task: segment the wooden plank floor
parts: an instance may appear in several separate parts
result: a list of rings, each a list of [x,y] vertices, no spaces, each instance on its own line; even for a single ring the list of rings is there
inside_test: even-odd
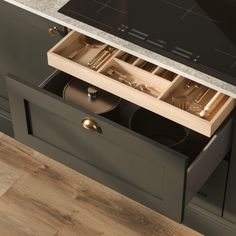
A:
[[[5,236],[30,236],[34,235],[51,236],[148,236],[160,235],[161,236],[194,236],[199,234],[184,226],[176,223],[168,219],[106,187],[52,160],[0,133],[0,235]]]

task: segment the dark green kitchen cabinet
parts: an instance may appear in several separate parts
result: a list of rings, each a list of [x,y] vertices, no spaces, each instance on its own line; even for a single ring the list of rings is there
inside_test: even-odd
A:
[[[13,133],[13,126],[10,114],[7,112],[1,109],[0,110],[0,131],[8,135],[13,137],[14,136]]]
[[[0,96],[0,109],[4,111],[9,113],[9,103],[8,98],[6,98],[3,94],[1,95]],[[3,81],[0,81],[0,88],[4,91],[6,92],[5,81],[1,80]]]
[[[58,72],[49,77],[53,69],[47,65],[47,51],[59,41],[64,33],[64,28],[54,23],[5,2],[0,1],[0,24],[1,28],[0,41],[0,131],[13,136],[13,127],[15,132],[15,138],[31,147],[68,166],[175,220],[181,222],[203,233],[208,236],[235,235],[236,211],[236,190],[234,181],[236,180],[236,151],[233,147],[230,161],[222,159],[230,152],[233,120],[231,114],[211,138],[196,136],[199,140],[196,146],[194,142],[189,144],[190,149],[198,148],[199,152],[192,160],[186,155],[166,147],[104,117],[93,114],[82,107],[76,107],[62,99],[61,92],[71,76],[61,72]],[[95,120],[101,127],[102,133],[90,133],[82,127],[81,121],[88,118]],[[56,26],[60,33],[53,37],[48,34],[48,29]],[[234,140],[233,146],[236,147],[236,127]],[[16,75],[12,76],[5,77],[8,73]],[[8,100],[10,98],[11,114]],[[230,166],[229,179],[228,172]]]
[[[47,65],[46,53],[55,43],[61,39],[61,35],[59,34],[53,37],[49,35],[48,30],[50,28],[57,27],[59,31],[63,34],[65,28],[34,14],[5,2],[6,1],[0,1],[0,27],[1,31],[0,36],[0,108],[9,113],[8,94],[6,87],[5,76],[8,73],[13,73],[23,78],[33,84],[39,84],[42,78],[49,75],[54,70]]]
[[[223,215],[225,219],[229,220],[230,221],[235,224],[236,224],[236,122],[234,122],[233,131],[233,136],[232,149],[230,163],[229,174],[227,186],[225,202],[225,207]]]
[[[211,176],[203,187],[199,192],[193,199],[190,204],[186,207],[184,219],[184,224],[190,227],[207,236],[234,236],[236,233],[236,226],[226,220],[222,217],[224,206],[224,201],[228,170],[228,160],[223,160],[222,162]]]
[[[190,204],[186,209],[185,213],[185,217],[184,224],[201,233],[206,236],[235,236],[236,234],[236,225],[226,220],[222,217],[217,216],[202,208],[193,204]]]
[[[210,139],[195,133],[191,133],[189,143],[192,147],[191,151],[196,148],[197,152],[192,161],[189,156],[166,147],[108,119],[90,112],[79,106],[73,106],[61,98],[63,90],[70,76],[64,73],[60,72],[52,75],[39,87],[31,84],[14,76],[8,75],[7,80],[15,137],[20,141],[84,174],[149,207],[181,223],[187,204],[204,184],[220,163],[229,150],[231,134],[231,118],[226,119],[219,129]],[[101,127],[101,133],[85,130],[81,122],[85,119],[92,119]]]
[[[232,141],[231,152],[229,156],[229,160],[223,161],[204,187],[199,193],[191,202],[187,207],[185,213],[184,224],[208,236],[232,236],[236,235],[236,183],[235,185],[236,177],[236,133],[235,112],[234,114],[234,121],[232,127]]]
[[[212,175],[198,193],[193,199],[191,203],[204,209],[220,217],[222,216],[223,209],[224,205],[224,201],[226,185],[227,180],[228,168],[228,161],[224,160],[218,167]]]

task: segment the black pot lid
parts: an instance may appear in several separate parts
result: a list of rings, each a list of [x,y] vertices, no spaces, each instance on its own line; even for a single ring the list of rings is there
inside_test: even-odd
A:
[[[121,98],[118,97],[101,89],[87,83],[78,79],[72,79],[65,87],[63,93],[63,98],[67,101],[85,108],[90,111],[95,112],[93,113],[100,114],[105,113],[115,109],[120,102]]]

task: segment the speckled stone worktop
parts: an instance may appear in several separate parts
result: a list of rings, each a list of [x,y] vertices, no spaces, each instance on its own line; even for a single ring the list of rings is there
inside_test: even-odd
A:
[[[103,31],[71,18],[57,12],[61,7],[70,0],[3,0],[10,3],[41,16],[48,19],[82,33],[97,39],[125,51],[147,60],[167,69],[171,70],[186,77],[217,90],[236,98],[236,87],[230,84],[208,75],[197,70],[160,55],[151,51],[107,33]]]

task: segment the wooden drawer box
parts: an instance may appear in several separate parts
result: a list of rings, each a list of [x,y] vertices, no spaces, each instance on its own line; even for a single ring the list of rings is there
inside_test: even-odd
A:
[[[123,56],[124,52],[119,50],[115,50],[110,53],[110,57],[98,66],[99,63],[91,69],[92,58],[96,57],[97,53],[106,47],[106,45],[101,45],[96,47],[88,46],[86,43],[87,37],[77,32],[72,31],[48,52],[48,63],[55,68],[65,72],[103,89],[120,97],[147,109],[193,130],[209,137],[213,134],[235,106],[235,100],[229,96],[224,96],[213,111],[205,119],[194,113],[196,108],[191,108],[191,110],[181,109],[183,99],[179,102],[181,98],[181,94],[186,93],[184,88],[188,86],[189,80],[178,75],[172,76],[163,76],[163,71],[169,75],[173,75],[173,72],[164,70],[157,65],[145,64],[146,62],[139,58],[135,58],[126,62]],[[127,80],[121,82],[119,79],[113,79],[107,75],[110,68],[115,68],[121,73],[127,76]],[[176,101],[176,91],[179,91],[178,100],[173,104],[173,97]],[[206,98],[201,105],[203,107],[207,104],[208,100]],[[212,95],[209,99],[216,94],[217,91],[211,90]],[[145,85],[146,93],[144,90],[141,85]],[[88,65],[90,61],[90,67]]]
[[[181,223],[184,212],[185,206],[199,190],[217,167],[229,150],[231,139],[231,118],[227,119],[210,139],[191,130],[189,142],[189,147],[196,150],[195,155],[191,157],[166,147],[111,120],[87,111],[79,106],[75,106],[62,99],[62,92],[65,84],[71,76],[61,72],[54,74],[39,88],[9,74],[7,81],[15,135],[18,140],[102,183],[157,211]],[[87,117],[93,119],[101,127],[102,133],[91,132],[83,128],[81,121]]]

